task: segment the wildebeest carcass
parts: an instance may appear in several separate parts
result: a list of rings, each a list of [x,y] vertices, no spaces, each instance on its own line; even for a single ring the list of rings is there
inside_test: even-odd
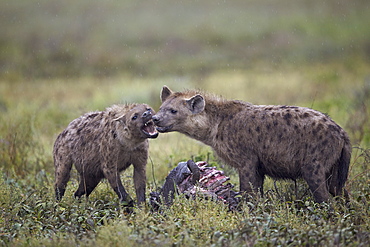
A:
[[[163,198],[165,206],[172,205],[175,194],[184,194],[189,198],[193,198],[198,195],[202,195],[206,198],[217,200],[227,204],[230,210],[234,210],[237,209],[240,201],[239,193],[232,190],[234,186],[228,182],[230,178],[224,175],[224,172],[216,169],[216,167],[209,167],[207,162],[201,161],[196,163],[192,160],[188,160],[187,162],[181,162],[169,173],[163,186],[159,192],[150,192],[150,203],[154,211],[157,211],[161,207]]]

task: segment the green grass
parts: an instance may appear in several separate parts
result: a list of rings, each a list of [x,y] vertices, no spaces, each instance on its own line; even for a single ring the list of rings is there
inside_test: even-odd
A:
[[[367,1],[231,1],[191,1],[180,3],[169,1],[74,1],[34,0],[0,1],[0,206],[0,246],[9,246],[261,246],[367,246],[370,242],[370,65],[368,28],[370,9]],[[73,119],[88,111],[102,110],[112,104],[129,102],[148,103],[157,111],[160,105],[159,94],[163,84],[176,91],[186,88],[196,88],[217,94],[229,99],[239,99],[258,104],[300,105],[313,108],[328,114],[349,133],[353,147],[349,178],[346,185],[352,201],[347,205],[341,200],[315,205],[305,181],[297,181],[297,195],[292,181],[274,181],[268,177],[265,182],[266,197],[262,198],[254,197],[244,204],[240,212],[231,212],[222,204],[202,199],[190,200],[179,196],[172,207],[160,213],[153,213],[147,205],[128,215],[107,182],[101,182],[88,199],[75,200],[72,196],[78,185],[77,175],[74,169],[64,199],[56,204],[53,192],[54,170],[52,156],[52,147],[56,137]],[[177,163],[188,159],[205,160],[225,171],[238,191],[238,177],[236,171],[220,162],[209,147],[178,133],[169,133],[150,141],[150,159],[147,165],[147,194],[163,184],[168,173]],[[135,197],[131,167],[120,176],[131,197]]]

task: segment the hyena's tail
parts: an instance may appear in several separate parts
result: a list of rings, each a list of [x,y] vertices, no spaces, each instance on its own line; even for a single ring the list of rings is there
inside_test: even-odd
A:
[[[57,140],[54,145],[53,156],[54,160],[55,172],[55,195],[57,200],[60,201],[63,196],[65,192],[67,184],[70,178],[70,173],[72,166],[72,160],[70,156],[70,152],[66,152],[62,146],[58,144],[58,137]]]
[[[344,188],[345,183],[348,177],[351,154],[352,149],[350,141],[347,135],[346,134],[344,140],[345,140],[341,153],[341,155],[337,163],[335,168],[333,168],[337,171],[332,174],[337,177],[332,179],[332,183],[329,185],[331,194],[335,195],[333,196],[344,195],[348,200],[348,194],[346,190]]]

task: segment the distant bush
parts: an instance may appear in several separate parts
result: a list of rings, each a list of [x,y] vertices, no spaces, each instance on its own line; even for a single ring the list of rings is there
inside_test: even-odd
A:
[[[65,78],[87,76],[111,76],[126,73],[137,75],[169,75],[204,74],[217,69],[246,69],[262,63],[278,66],[282,64],[295,64],[333,61],[331,60],[346,61],[354,57],[368,61],[370,36],[368,30],[370,12],[366,1],[301,1],[292,3],[288,1],[271,1],[267,4],[259,1],[235,1],[216,4],[211,0],[194,3],[175,3],[171,1],[152,2],[140,1],[119,2],[107,0],[97,2],[68,0],[64,1],[51,0],[47,1],[22,0],[1,2],[1,10],[0,21],[2,25],[0,41],[0,78],[17,81],[22,78],[47,78],[52,77]]]
[[[11,175],[24,177],[28,174],[37,172],[45,167],[44,152],[43,147],[38,139],[37,132],[35,128],[35,116],[30,112],[23,112],[22,114],[6,118],[10,116],[10,114],[3,114],[0,120],[2,123],[0,126],[0,158],[2,163],[3,171]]]

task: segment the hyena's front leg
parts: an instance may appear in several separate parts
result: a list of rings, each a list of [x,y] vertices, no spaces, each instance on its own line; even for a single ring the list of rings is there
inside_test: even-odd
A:
[[[145,202],[146,181],[146,162],[144,163],[138,164],[134,164],[134,172],[133,176],[135,189],[136,193],[138,205]]]
[[[68,182],[70,178],[70,173],[72,166],[72,161],[69,157],[57,156],[59,157],[54,156],[55,170],[55,195],[57,200],[60,201],[61,199],[64,195],[66,188]]]
[[[244,166],[243,166],[238,169],[239,173],[240,190],[241,192],[250,193],[254,193],[258,194],[259,191],[263,197],[263,191],[264,175],[259,172],[258,172],[257,168],[258,164],[258,161],[247,160],[249,161],[247,162],[246,162]]]

